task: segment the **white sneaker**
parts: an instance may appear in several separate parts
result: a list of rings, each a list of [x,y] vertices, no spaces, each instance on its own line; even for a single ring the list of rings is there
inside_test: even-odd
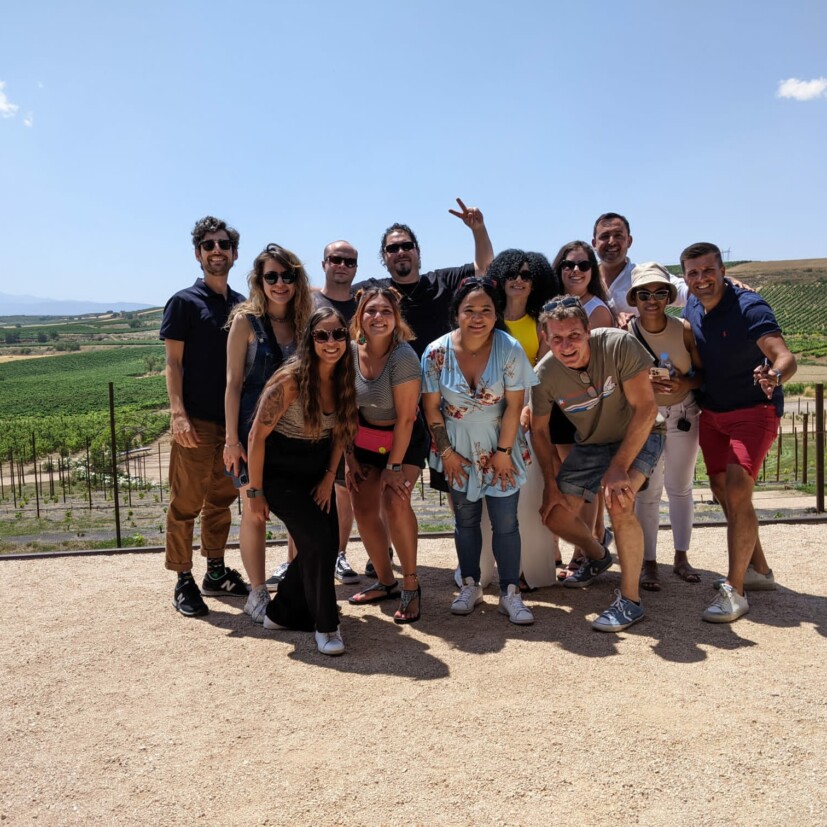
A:
[[[752,591],[775,590],[777,586],[772,569],[766,574],[762,574],[756,571],[750,563],[744,577],[744,587],[745,591]],[[717,588],[725,582],[727,578],[718,578],[713,582],[713,586]]]
[[[315,638],[318,650],[322,654],[334,656],[344,654],[345,648],[340,631],[337,627],[336,631],[327,633],[315,632]]]
[[[273,630],[289,630],[289,627],[279,624],[271,620],[265,613],[262,623],[264,629]]]
[[[473,612],[475,606],[483,601],[483,592],[482,588],[479,584],[475,583],[473,577],[467,577],[464,584],[461,589],[459,594],[452,603],[451,608],[452,613],[460,615],[467,615]]]
[[[261,584],[250,592],[244,608],[245,613],[249,614],[254,622],[259,623],[263,623],[267,606],[271,597],[265,584]]]
[[[722,583],[719,587],[719,594],[702,615],[703,620],[708,622],[725,623],[734,621],[749,611],[749,604],[746,597],[738,594],[730,584]]]
[[[517,625],[529,625],[534,623],[534,617],[530,609],[524,605],[522,598],[517,586],[510,584],[507,588],[507,593],[501,596],[499,602],[499,612],[508,615],[510,621]]]
[[[461,573],[461,569],[459,566],[455,569],[454,576],[454,581],[458,589],[461,589],[463,586],[463,581]]]

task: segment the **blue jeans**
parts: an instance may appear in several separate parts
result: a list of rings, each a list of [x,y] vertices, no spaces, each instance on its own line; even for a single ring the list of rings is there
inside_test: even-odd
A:
[[[519,494],[519,490],[512,495],[504,497],[489,496],[485,498],[492,527],[492,547],[499,574],[500,592],[505,595],[508,585],[519,586],[521,543],[517,513]],[[454,504],[455,526],[455,541],[462,578],[470,577],[478,584],[480,577],[480,560],[482,545],[481,522],[483,500],[469,501],[463,492],[452,490],[451,495]]]

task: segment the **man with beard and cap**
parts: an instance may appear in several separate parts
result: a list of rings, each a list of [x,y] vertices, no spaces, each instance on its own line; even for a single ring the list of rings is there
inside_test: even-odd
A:
[[[209,215],[197,222],[192,232],[195,257],[204,273],[193,285],[178,292],[166,303],[160,333],[166,349],[166,382],[171,412],[171,445],[169,472],[170,497],[166,525],[166,568],[179,574],[172,604],[183,616],[202,616],[209,613],[202,594],[247,597],[249,589],[238,572],[224,566],[225,546],[231,523],[230,507],[238,493],[224,467],[225,423],[224,405],[228,332],[226,326],[231,308],[245,297],[228,287],[228,274],[238,256],[239,233],[220,220]],[[208,559],[201,592],[192,575],[194,521],[200,516],[200,554]]]

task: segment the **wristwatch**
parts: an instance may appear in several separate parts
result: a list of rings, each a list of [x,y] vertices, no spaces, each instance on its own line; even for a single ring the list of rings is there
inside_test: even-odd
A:
[[[501,452],[506,454],[510,456],[511,455],[512,455],[513,448],[511,447],[503,447],[498,445],[496,449],[498,451],[496,452]]]
[[[251,499],[258,497],[263,497],[264,493],[263,489],[259,489],[251,487],[247,488],[247,497]]]
[[[387,470],[390,470],[394,472],[401,472],[402,470],[402,464],[393,464],[393,463],[386,466]]]

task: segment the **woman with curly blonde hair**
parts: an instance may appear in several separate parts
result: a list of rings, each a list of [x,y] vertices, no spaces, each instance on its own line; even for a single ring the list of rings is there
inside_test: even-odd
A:
[[[226,468],[241,489],[242,501],[246,488],[247,440],[255,407],[264,385],[278,367],[295,352],[297,337],[305,328],[313,307],[308,279],[301,263],[294,253],[276,244],[269,244],[256,258],[248,276],[249,298],[234,308],[228,321],[229,327],[225,400],[226,441],[223,456]],[[265,580],[265,533],[263,524],[246,519],[247,508],[243,510],[240,528],[240,547],[243,564],[252,585],[245,609],[255,622],[262,623],[269,596]]]
[[[411,505],[413,487],[425,463],[431,440],[418,408],[421,385],[420,361],[409,342],[415,337],[400,312],[400,293],[392,287],[376,286],[357,292],[358,305],[351,326],[359,427],[353,449],[346,457],[346,478],[360,535],[377,575],[377,581],[351,597],[349,603],[357,605],[374,603],[396,596],[397,585],[387,551],[389,534],[402,566],[403,581],[400,606],[393,619],[398,624],[417,622],[421,612],[421,590],[417,575],[417,519]]]
[[[333,656],[344,652],[334,586],[334,571],[338,550],[338,521],[333,487],[336,470],[344,450],[353,443],[356,433],[355,377],[347,327],[342,315],[326,306],[313,313],[297,347],[296,354],[269,379],[260,398],[249,437],[249,459],[248,518],[263,530],[271,510],[285,525],[295,542],[297,553],[265,611],[264,628],[314,631],[319,652]]]

